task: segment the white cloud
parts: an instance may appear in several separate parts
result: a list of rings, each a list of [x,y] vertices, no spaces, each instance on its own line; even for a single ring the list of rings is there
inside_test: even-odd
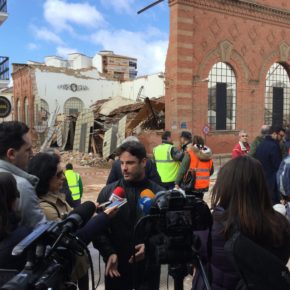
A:
[[[60,31],[64,30],[73,31],[71,24],[75,24],[86,27],[90,27],[94,28],[99,27],[105,23],[105,21],[101,13],[93,6],[86,2],[84,3],[70,3],[64,0],[46,0],[44,4],[44,16],[46,20],[56,31]]]
[[[102,47],[102,49],[109,50],[113,50],[116,54],[120,54],[128,56],[135,57],[138,59],[138,75],[154,73],[155,72],[164,71],[166,54],[167,53],[168,41],[166,37],[160,33],[163,37],[156,38],[152,36],[151,30],[142,32],[135,32],[124,30],[106,31],[108,30],[100,30],[91,36],[92,41]],[[152,34],[156,35],[156,31]]]
[[[50,30],[44,27],[40,27],[40,28],[35,26],[31,26],[31,30],[32,29],[34,34],[37,39],[44,40],[48,42],[52,42],[52,43],[60,45],[64,43],[63,42],[61,38],[56,34]]]
[[[132,7],[135,1],[136,0],[101,0],[102,5],[107,8],[112,8],[117,12],[121,13],[124,12],[131,13],[134,11]]]
[[[58,46],[56,52],[57,55],[63,57],[63,58],[67,58],[68,54],[78,52],[78,50],[74,48],[71,48],[63,46]]]
[[[33,51],[39,49],[39,45],[35,43],[28,43],[27,46],[28,49]]]

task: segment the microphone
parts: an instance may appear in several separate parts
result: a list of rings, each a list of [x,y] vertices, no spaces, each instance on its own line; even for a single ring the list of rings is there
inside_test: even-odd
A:
[[[155,194],[149,189],[144,189],[140,194],[139,205],[141,209],[145,215],[149,214],[149,212],[151,208]]]
[[[73,210],[66,219],[59,224],[60,228],[62,228],[62,232],[67,232],[71,231],[73,232],[75,231],[87,223],[96,211],[96,206],[93,202],[89,201],[87,201],[82,204]]]
[[[122,201],[125,196],[125,192],[123,188],[119,186],[117,187],[113,190],[112,194],[109,199],[110,202],[118,201]]]

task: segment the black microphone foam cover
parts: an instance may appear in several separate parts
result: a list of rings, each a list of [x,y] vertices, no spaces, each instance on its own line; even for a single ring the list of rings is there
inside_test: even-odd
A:
[[[76,214],[80,216],[82,220],[82,225],[86,224],[90,219],[96,211],[96,206],[94,202],[90,201],[86,201],[72,211],[71,211],[69,215],[66,219],[69,220],[71,216]]]

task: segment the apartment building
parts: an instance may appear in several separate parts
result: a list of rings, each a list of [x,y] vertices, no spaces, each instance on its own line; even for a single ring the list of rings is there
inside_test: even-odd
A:
[[[114,51],[100,51],[95,57],[95,61],[99,70],[108,77],[118,80],[122,81],[131,80],[135,79],[137,75],[137,59],[135,58],[114,54]]]

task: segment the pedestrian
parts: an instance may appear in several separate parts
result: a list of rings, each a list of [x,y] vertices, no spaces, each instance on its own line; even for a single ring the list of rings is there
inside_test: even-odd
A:
[[[150,158],[147,158],[146,163],[145,170],[145,174],[147,178],[160,185],[162,184],[161,179],[159,175],[157,170],[156,165]],[[117,181],[123,177],[123,174],[121,168],[121,164],[119,159],[116,159],[113,163],[106,183],[107,185],[116,181]],[[129,141],[133,141],[140,142],[138,138],[134,136],[128,136],[122,143],[128,142]]]
[[[190,173],[194,181],[191,185],[191,188],[183,188],[187,194],[192,194],[202,199],[205,192],[207,192],[209,188],[210,180],[210,176],[214,173],[214,168],[212,158],[212,153],[209,147],[205,146],[203,138],[200,136],[193,136],[193,142],[189,148],[189,145],[183,159],[175,181],[175,186],[177,189],[181,187],[182,189],[182,181],[188,177],[186,176]]]
[[[98,201],[100,204],[109,200],[112,193],[118,187],[123,188],[127,203],[121,207],[117,213],[111,220],[109,229],[101,236],[95,238],[94,245],[100,252],[103,257],[106,264],[105,275],[105,290],[129,290],[134,289],[141,290],[155,290],[159,289],[160,267],[151,265],[145,257],[145,247],[144,243],[145,239],[145,231],[141,232],[134,237],[134,228],[139,219],[144,215],[139,204],[141,194],[146,191],[155,194],[164,189],[146,177],[145,173],[146,159],[146,151],[144,145],[136,141],[130,141],[124,143],[118,148],[116,153],[120,160],[123,177],[117,181],[108,185],[102,189],[98,197]],[[133,264],[133,250],[135,253],[135,264]]]
[[[153,148],[153,159],[156,165],[159,176],[161,177],[162,185],[165,189],[173,189],[175,185],[175,182],[181,161],[183,157],[184,153],[176,148],[173,144],[170,131],[165,131],[161,137],[161,144]]]
[[[224,247],[227,240],[237,231],[249,239],[259,247],[275,256],[285,265],[286,265],[290,256],[290,225],[286,218],[273,210],[265,177],[261,164],[253,158],[246,156],[241,156],[228,161],[220,170],[216,182],[213,188],[211,201],[213,221],[210,240],[207,231],[194,232],[201,240],[201,248],[199,251],[201,258],[211,273],[211,290],[218,290],[247,289],[247,287],[243,288],[237,288],[238,284],[243,281],[226,252]],[[203,280],[198,269],[193,279],[193,285],[192,290],[201,290],[205,289]],[[253,267],[251,268],[256,270],[252,276],[263,281],[265,277],[259,273],[265,273],[264,264],[262,269]],[[259,285],[255,285],[254,289],[266,289]],[[263,261],[264,257],[258,257]],[[210,256],[209,246],[212,254]],[[253,258],[252,263],[256,263]],[[247,268],[243,269],[248,272]]]
[[[81,177],[78,173],[73,170],[73,166],[71,163],[67,163],[69,164],[66,164],[65,176],[71,195],[71,197],[72,207],[75,208],[81,204],[81,200],[83,193],[83,185]]]
[[[280,147],[278,139],[279,129],[272,127],[270,127],[269,131],[269,135],[265,136],[264,140],[260,144],[256,149],[255,158],[259,160],[263,167],[268,185],[269,186],[269,190],[273,204],[278,203],[280,200],[277,186],[276,175],[282,160],[282,156]]]
[[[250,150],[248,153],[249,156],[255,157],[255,154],[258,147],[261,143],[264,140],[265,136],[269,135],[269,131],[270,127],[269,125],[262,125],[260,132],[261,134],[255,138],[253,142],[251,143]]]
[[[8,172],[12,173],[16,180],[18,190],[20,194],[20,198],[17,204],[17,209],[20,213],[21,220],[19,224],[34,228],[40,223],[46,221],[44,214],[40,208],[37,196],[35,192],[35,188],[38,182],[38,178],[27,173],[28,162],[32,156],[32,146],[30,134],[28,126],[22,122],[14,121],[7,122],[0,123],[0,172]]]
[[[239,133],[239,141],[235,146],[232,151],[232,158],[235,158],[239,156],[243,156],[247,155],[250,150],[250,146],[248,142],[248,134],[243,130],[242,129]]]

